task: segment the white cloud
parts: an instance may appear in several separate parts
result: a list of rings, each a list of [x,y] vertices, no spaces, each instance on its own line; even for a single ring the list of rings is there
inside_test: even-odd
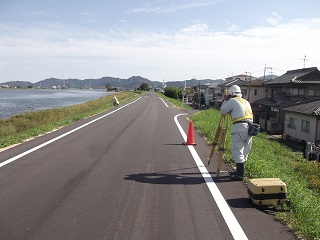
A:
[[[207,24],[205,23],[197,23],[187,27],[180,30],[183,33],[204,33],[208,32],[209,29]]]
[[[320,60],[320,18],[309,20],[300,19],[285,23],[257,27],[235,32],[220,32],[210,29],[208,24],[200,21],[184,28],[174,33],[164,32],[154,32],[132,29],[110,29],[104,32],[98,32],[85,28],[79,28],[74,26],[66,27],[59,25],[41,25],[34,27],[0,25],[0,30],[3,34],[0,43],[0,66],[4,75],[24,80],[28,75],[30,81],[36,81],[53,76],[59,77],[63,74],[67,77],[87,78],[94,77],[111,76],[128,78],[133,75],[140,75],[153,80],[181,80],[193,78],[224,78],[232,73],[254,72],[258,76],[262,76],[265,63],[274,69],[284,69],[288,70],[303,67],[302,59],[305,53],[309,59],[307,66],[319,66]],[[16,71],[20,68],[24,71]]]
[[[239,26],[238,26],[234,24],[230,25],[227,29],[229,31],[235,31],[239,30]]]
[[[146,6],[138,8],[128,10],[129,13],[170,13],[177,12],[181,10],[190,9],[194,8],[205,7],[216,4],[222,2],[220,1],[204,1],[200,2],[196,2],[186,3],[178,5],[173,5],[162,7],[156,7]]]
[[[273,25],[277,25],[278,23],[278,22],[283,18],[276,13],[277,12],[272,12],[273,17],[272,18],[268,18],[266,21],[270,24]]]

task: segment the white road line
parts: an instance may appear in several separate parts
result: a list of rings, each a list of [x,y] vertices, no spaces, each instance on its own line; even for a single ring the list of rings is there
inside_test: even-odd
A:
[[[164,103],[166,107],[169,107],[164,100],[160,97],[159,97],[163,103]]]
[[[18,155],[9,159],[5,160],[5,161],[0,163],[0,167],[2,167],[20,158],[37,150],[47,145],[60,139],[64,137],[93,123],[103,118],[108,116],[113,113],[114,113],[127,106],[139,100],[142,97],[139,97],[139,98],[114,110],[104,115],[89,122],[61,135],[46,142],[37,146]]]
[[[202,161],[197,153],[193,145],[187,145],[193,158],[197,165],[199,170],[201,173],[220,211],[229,229],[235,240],[243,240],[248,239],[246,235],[231,210],[221,193]],[[181,126],[177,119],[181,115],[188,115],[186,114],[179,114],[174,117],[174,120],[185,142],[187,141],[187,136]]]

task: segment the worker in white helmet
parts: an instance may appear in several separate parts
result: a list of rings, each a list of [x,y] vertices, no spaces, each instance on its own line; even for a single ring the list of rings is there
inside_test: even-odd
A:
[[[226,91],[222,105],[220,110],[222,114],[226,114],[230,113],[232,119],[233,125],[231,130],[232,142],[231,146],[232,156],[236,164],[236,169],[235,173],[231,175],[231,180],[242,181],[244,176],[245,163],[251,150],[252,142],[252,136],[248,134],[248,130],[249,126],[248,122],[253,122],[253,116],[251,107],[250,103],[246,100],[242,98],[241,90],[238,85],[232,85],[229,90],[229,92]]]
[[[114,106],[118,106],[119,104],[119,102],[116,96],[114,96],[113,99],[113,104]]]

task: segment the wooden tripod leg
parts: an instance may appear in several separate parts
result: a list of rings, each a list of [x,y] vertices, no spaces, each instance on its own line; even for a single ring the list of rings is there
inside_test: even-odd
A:
[[[216,146],[217,146],[221,131],[221,126],[219,126],[216,133],[213,144],[212,145],[212,146],[208,160],[208,164],[209,166],[212,157],[213,157]]]
[[[224,123],[224,115],[222,115],[219,121],[219,124],[217,129],[216,132],[213,142],[212,146],[208,160],[208,165],[209,165],[214,153],[215,149],[218,144],[218,142],[220,137],[223,121]]]
[[[212,158],[214,154],[215,149],[218,143],[219,135],[220,137],[221,127],[219,126],[216,133],[212,146],[208,160],[208,165],[209,165]]]
[[[221,130],[221,134],[219,143],[218,152],[217,171],[217,176],[221,175],[220,174],[221,167],[223,158],[224,156],[225,150],[225,146],[226,136],[227,128],[222,128]]]

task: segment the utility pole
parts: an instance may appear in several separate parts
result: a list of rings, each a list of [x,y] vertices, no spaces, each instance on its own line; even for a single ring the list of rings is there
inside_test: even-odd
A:
[[[201,89],[200,80],[198,80],[199,84],[199,94],[198,98],[199,104],[199,111],[201,108]]]
[[[249,89],[248,98],[248,102],[250,102],[249,99],[250,101],[251,89],[251,74],[250,72],[249,85]]]
[[[272,67],[268,67],[269,70],[270,68],[271,79],[272,81],[273,77]]]
[[[250,98],[251,86],[251,73],[246,71],[245,74],[245,81],[247,81],[247,75],[250,74],[249,77],[249,81],[248,96],[248,100],[247,98],[248,102]]]
[[[305,68],[305,64],[307,60],[308,60],[310,59],[306,59],[306,53],[303,59],[300,60],[303,60],[304,64],[303,63],[303,68]]]
[[[265,80],[266,74],[266,70],[269,69],[271,69],[271,74],[270,72],[271,76],[271,81],[272,79],[272,75],[273,71],[272,73],[272,67],[266,67],[266,66],[265,64],[264,73],[264,82]]]

